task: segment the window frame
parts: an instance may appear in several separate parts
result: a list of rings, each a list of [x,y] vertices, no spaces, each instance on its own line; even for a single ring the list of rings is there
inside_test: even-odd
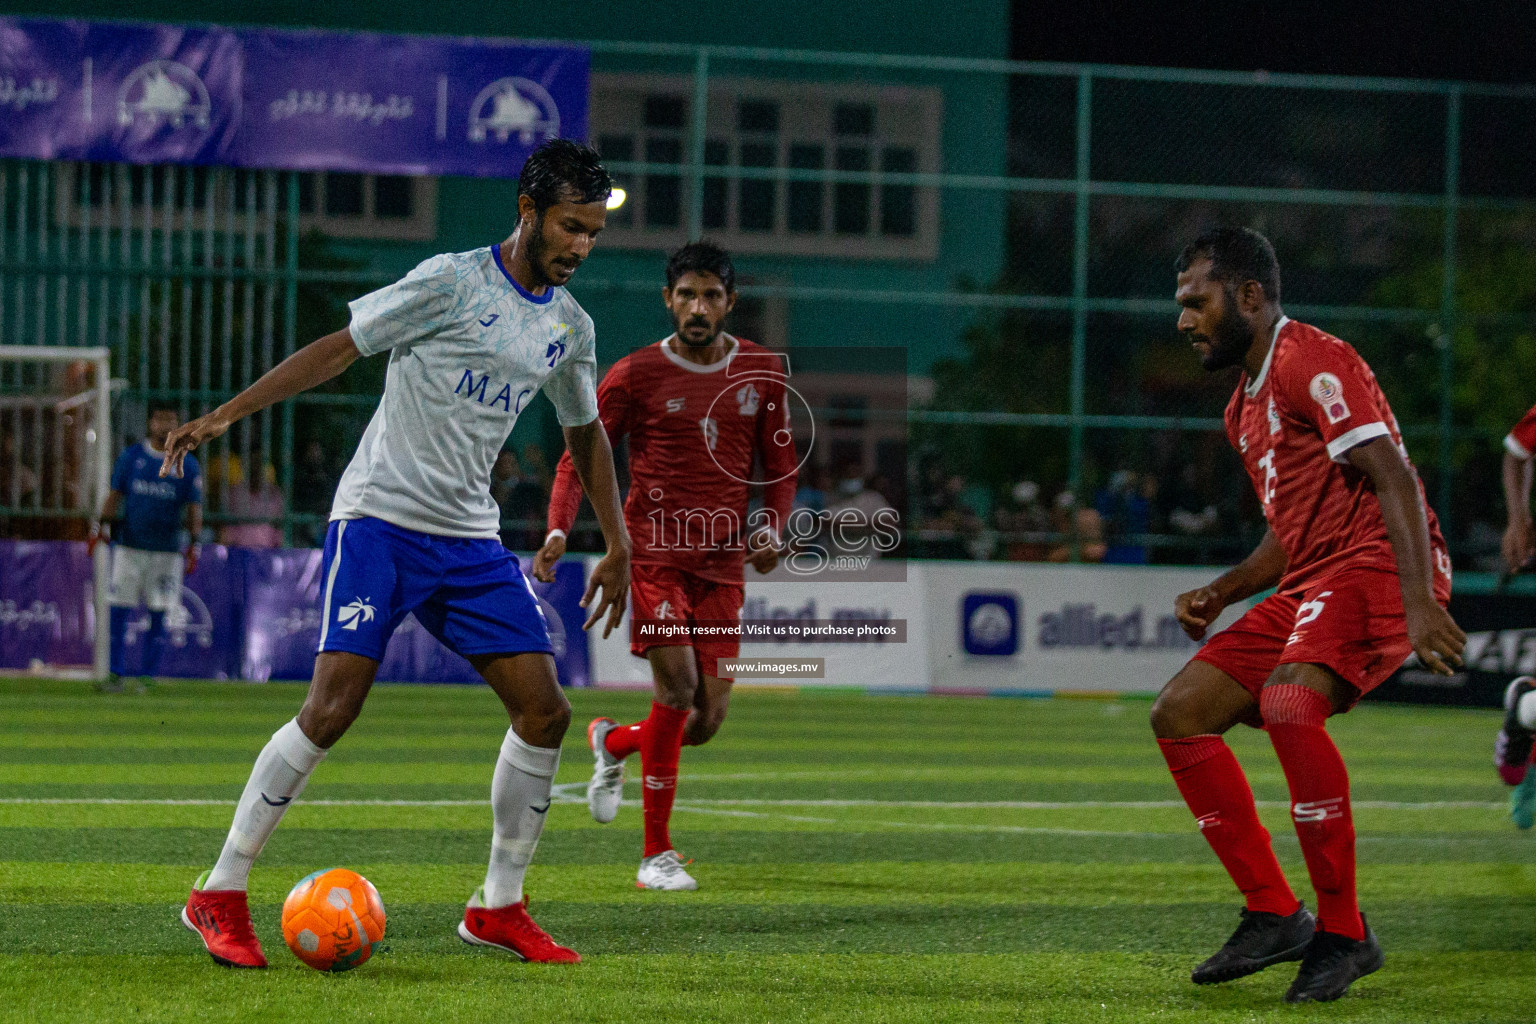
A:
[[[708,97],[706,147],[726,143],[728,167],[740,167],[742,145],[757,145],[776,135],[775,167],[788,170],[795,147],[820,146],[825,169],[835,169],[839,145],[861,146],[867,151],[872,173],[879,173],[887,149],[912,150],[918,173],[936,173],[942,166],[943,93],[939,88],[782,79],[710,77]],[[791,181],[783,176],[771,179],[712,176],[705,170],[706,199],[725,181],[725,227],[704,226],[704,235],[735,253],[918,262],[936,261],[941,228],[938,187],[856,183],[850,188],[867,190],[867,230],[855,235],[836,231],[839,182],[819,181],[821,205],[819,231],[790,230]],[[687,213],[691,206],[691,127],[647,128],[643,114],[647,99],[664,95],[682,100],[690,117],[694,82],[690,76],[635,73],[593,73],[589,133],[594,142],[627,138],[633,154],[642,156],[651,137],[679,139],[682,148],[681,213],[677,225],[645,225],[646,186],[641,175],[619,170],[614,175],[636,205],[626,224],[611,225],[604,235],[604,246],[625,249],[669,249],[687,241]],[[767,180],[773,182],[773,227],[769,230],[743,230],[740,225],[742,183]],[[915,232],[910,235],[884,235],[884,199],[892,187],[909,190]],[[867,104],[875,108],[874,134],[858,137],[834,134],[834,113],[839,106]],[[742,131],[737,118],[741,103],[763,100],[778,103],[778,132]]]
[[[438,178],[430,176],[386,176],[406,178],[410,181],[412,210],[410,217],[377,217],[376,212],[376,183],[380,175],[363,174],[363,212],[357,215],[301,212],[299,220],[300,232],[317,230],[328,237],[392,241],[431,241],[437,234]],[[270,172],[258,169],[198,167],[177,165],[177,194],[168,213],[163,196],[157,191],[154,196],[156,229],[164,229],[168,218],[170,230],[186,231],[188,211],[181,206],[186,172],[212,173],[220,170],[212,194],[190,211],[193,230],[204,230],[208,203],[214,205],[220,225],[236,173],[263,175]],[[88,218],[79,201],[79,179],[86,162],[54,161],[54,217],[62,227],[81,228],[88,222],[102,227],[103,207],[93,206]],[[307,175],[313,180],[317,204],[323,204],[326,173],[322,171],[278,172]],[[280,181],[276,201],[277,216],[287,216],[287,191]],[[143,203],[130,203],[136,225],[142,220]],[[114,195],[109,219],[115,224],[120,201]],[[259,196],[256,217],[267,217]],[[236,210],[237,224],[248,215],[246,210]],[[148,172],[161,165],[146,165]]]

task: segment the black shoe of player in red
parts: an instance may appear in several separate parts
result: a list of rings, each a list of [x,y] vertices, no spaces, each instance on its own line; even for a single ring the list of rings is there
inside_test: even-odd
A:
[[[1380,969],[1384,963],[1384,952],[1362,915],[1365,938],[1358,940],[1325,931],[1318,931],[1308,947],[1297,976],[1284,997],[1287,1003],[1333,1001],[1344,995],[1353,982]]]
[[[246,892],[238,890],[202,890],[194,887],[180,916],[185,927],[199,935],[211,957],[222,966],[245,968],[266,968],[268,964],[252,926]],[[206,873],[197,880],[200,885],[206,877]]]
[[[1210,984],[1234,980],[1257,972],[1277,963],[1302,959],[1315,934],[1316,924],[1314,916],[1302,905],[1292,915],[1284,916],[1269,912],[1241,910],[1241,924],[1221,949],[1192,972],[1191,979],[1195,984]]]

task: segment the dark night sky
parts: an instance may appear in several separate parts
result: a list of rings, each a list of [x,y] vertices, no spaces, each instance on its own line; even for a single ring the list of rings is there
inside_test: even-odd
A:
[[[1013,9],[1013,57],[1017,59],[1362,75],[1522,83],[1536,83],[1536,5],[1526,0],[1385,5],[1342,2],[1194,3],[1112,3],[1101,0],[1062,0],[1048,3],[1016,0]]]

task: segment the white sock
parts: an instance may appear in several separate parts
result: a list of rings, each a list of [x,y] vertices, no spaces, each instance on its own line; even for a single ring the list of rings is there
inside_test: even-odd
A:
[[[1520,699],[1517,706],[1517,714],[1520,725],[1526,729],[1536,731],[1536,690],[1523,695]]]
[[[302,792],[311,773],[328,752],[313,744],[304,734],[295,719],[280,728],[257,757],[251,775],[239,801],[231,828],[218,861],[204,882],[203,890],[246,890],[251,866],[284,814],[290,801]]]
[[[494,908],[512,905],[522,900],[524,875],[532,859],[546,820],[553,778],[558,768],[561,749],[532,747],[509,728],[502,746],[492,781],[493,829],[490,859],[483,892],[484,907]]]

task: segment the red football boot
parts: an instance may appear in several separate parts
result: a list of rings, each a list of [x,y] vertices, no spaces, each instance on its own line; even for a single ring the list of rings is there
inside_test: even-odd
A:
[[[181,920],[185,927],[198,934],[214,961],[224,966],[246,968],[266,968],[268,964],[252,926],[246,892],[238,890],[202,890],[194,887],[181,914]],[[206,877],[206,873],[197,880],[200,885]]]
[[[464,918],[457,928],[460,936],[465,943],[495,947],[509,952],[528,962],[577,963],[582,959],[575,951],[560,945],[531,919],[527,911],[528,899],[505,907],[490,909],[483,907],[483,888],[476,891],[466,909]]]

